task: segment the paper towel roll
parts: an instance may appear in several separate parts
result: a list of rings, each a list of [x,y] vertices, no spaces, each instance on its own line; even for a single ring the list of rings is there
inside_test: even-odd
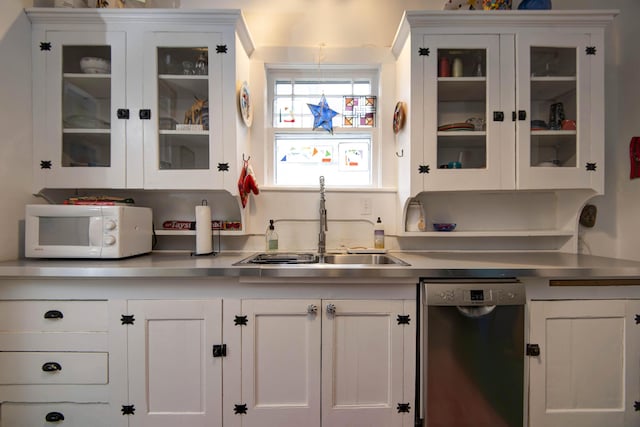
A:
[[[211,219],[211,210],[209,206],[205,205],[200,205],[195,207],[196,225],[196,249],[195,253],[198,255],[212,253],[212,242]]]

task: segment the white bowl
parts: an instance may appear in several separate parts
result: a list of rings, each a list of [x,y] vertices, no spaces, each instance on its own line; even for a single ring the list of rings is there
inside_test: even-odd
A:
[[[83,57],[80,61],[80,67],[83,73],[92,74],[109,74],[111,69],[110,61],[102,58],[90,57]]]

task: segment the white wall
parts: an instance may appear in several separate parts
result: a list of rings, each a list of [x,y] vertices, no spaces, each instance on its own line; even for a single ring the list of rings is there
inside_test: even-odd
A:
[[[629,180],[629,143],[632,136],[640,136],[640,86],[638,82],[640,66],[640,54],[638,48],[640,37],[640,27],[637,22],[640,17],[640,2],[636,0],[609,0],[605,2],[596,0],[553,0],[553,6],[557,9],[619,9],[620,13],[606,33],[607,38],[605,99],[606,113],[605,123],[606,153],[606,172],[605,195],[592,200],[598,208],[598,217],[596,226],[590,230],[583,230],[584,252],[600,255],[640,260],[640,230],[635,222],[640,216],[640,179]]]
[[[554,9],[620,9],[621,13],[607,32],[606,129],[607,158],[606,167],[606,195],[593,200],[599,209],[597,226],[593,229],[583,230],[584,251],[598,255],[640,259],[639,243],[640,233],[635,226],[640,201],[640,180],[629,181],[628,143],[632,135],[640,135],[640,86],[637,82],[640,65],[640,55],[636,54],[640,31],[637,20],[640,16],[640,2],[636,0],[553,0]],[[311,53],[313,59],[321,42],[329,48],[365,48],[375,50],[389,47],[404,9],[440,9],[445,0],[179,0],[181,8],[238,8],[243,10],[256,45],[260,49],[285,46],[306,47]],[[0,145],[0,195],[3,203],[0,227],[0,260],[18,257],[18,223],[23,217],[23,205],[30,201],[31,176],[30,47],[29,24],[20,9],[31,6],[30,0],[2,0],[0,4],[0,76],[4,84],[0,85],[0,127],[2,134]],[[387,203],[387,192],[378,196],[373,193],[374,203]],[[356,200],[353,215],[358,216]],[[381,121],[390,115],[383,113]],[[389,161],[396,161],[392,155]]]
[[[29,22],[22,9],[31,5],[21,0],[2,0],[0,4],[0,75],[0,148],[0,199],[2,203],[0,221],[0,260],[18,258],[20,235],[19,223],[24,217],[24,205],[34,199],[30,196],[31,182],[31,149],[32,145],[31,116],[31,71],[30,27]]]

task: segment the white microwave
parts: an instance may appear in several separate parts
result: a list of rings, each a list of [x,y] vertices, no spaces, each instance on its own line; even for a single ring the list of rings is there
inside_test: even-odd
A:
[[[27,205],[25,213],[25,256],[32,258],[123,258],[151,252],[152,247],[153,230],[152,221],[152,212],[150,208],[126,206],[68,205]]]

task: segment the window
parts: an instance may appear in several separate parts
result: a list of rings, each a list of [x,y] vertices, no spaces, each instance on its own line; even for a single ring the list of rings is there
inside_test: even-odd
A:
[[[349,187],[370,187],[375,185],[375,141],[377,97],[377,70],[348,69],[343,68],[334,70],[308,70],[268,69],[268,78],[271,119],[270,138],[273,144],[270,148],[273,158],[272,183],[277,186],[317,186],[321,175],[325,177],[326,185]],[[338,113],[324,129],[321,125],[313,131],[315,117],[307,104],[319,105],[323,96],[331,110]]]

